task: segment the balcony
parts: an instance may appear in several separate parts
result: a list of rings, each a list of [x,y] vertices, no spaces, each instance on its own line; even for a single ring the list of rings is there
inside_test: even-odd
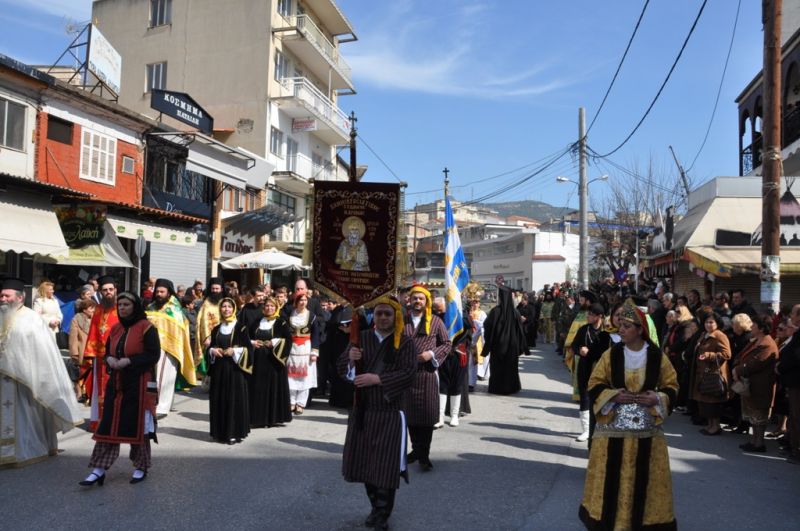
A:
[[[330,79],[330,89],[345,93],[355,93],[352,81],[352,73],[350,67],[339,54],[338,47],[331,43],[322,31],[307,14],[287,17],[280,16],[279,26],[273,29],[273,33],[279,33],[283,35],[284,46],[288,49],[309,69],[320,79]]]
[[[759,136],[751,145],[749,145],[742,150],[740,161],[741,161],[741,175],[749,175],[753,170],[761,165],[763,141],[763,137]]]
[[[285,78],[280,81],[280,93],[273,100],[281,109],[285,113],[294,119],[293,132],[299,132],[306,131],[311,132],[329,145],[341,145],[349,142],[350,122],[348,117],[340,109],[306,78]]]

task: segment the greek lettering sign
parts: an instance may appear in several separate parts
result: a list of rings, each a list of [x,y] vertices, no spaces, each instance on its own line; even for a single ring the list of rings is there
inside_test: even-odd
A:
[[[99,244],[104,236],[104,226],[106,219],[107,210],[106,206],[86,205],[59,205],[54,207],[58,221],[68,247],[73,249]]]
[[[293,119],[292,124],[292,131],[296,133],[297,132],[308,132],[317,130],[317,121],[314,119]]]
[[[177,92],[157,89],[153,89],[151,93],[151,108],[193,127],[205,133],[209,134],[213,134],[213,118],[194,100],[188,94]]]
[[[343,297],[355,307],[365,304],[395,289],[400,189],[399,184],[383,183],[359,183],[318,181],[314,183],[313,260],[314,280],[324,287]]]

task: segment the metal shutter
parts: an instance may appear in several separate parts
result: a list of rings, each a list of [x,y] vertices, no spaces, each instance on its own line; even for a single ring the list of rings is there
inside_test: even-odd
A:
[[[150,242],[150,277],[170,279],[176,287],[181,284],[189,288],[197,278],[206,281],[207,244],[198,242],[194,247],[182,246]]]

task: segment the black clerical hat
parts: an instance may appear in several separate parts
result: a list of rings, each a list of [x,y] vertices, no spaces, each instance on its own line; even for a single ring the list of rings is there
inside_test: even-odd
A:
[[[596,303],[597,299],[596,295],[590,291],[586,290],[584,290],[579,292],[579,296],[582,297],[591,304]]]
[[[24,292],[25,287],[25,283],[23,280],[16,278],[6,278],[1,281],[2,290],[11,289],[20,292]]]
[[[100,288],[107,284],[113,284],[116,288],[116,281],[114,277],[110,275],[105,275],[103,276],[102,276],[97,279],[99,289]]]
[[[208,286],[215,285],[219,285],[224,287],[224,281],[222,277],[211,277],[209,281]]]
[[[174,283],[168,279],[160,278],[156,280],[154,288],[163,287],[167,288],[168,292],[172,295],[175,294]]]

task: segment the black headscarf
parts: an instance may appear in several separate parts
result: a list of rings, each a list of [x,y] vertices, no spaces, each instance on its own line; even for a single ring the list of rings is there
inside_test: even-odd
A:
[[[119,315],[119,320],[122,325],[127,328],[140,321],[147,318],[143,304],[138,295],[130,292],[123,292],[117,296],[117,302],[122,299],[125,299],[133,303],[133,312],[129,317],[125,318]]]
[[[514,306],[511,289],[505,286],[499,286],[498,303],[490,312],[484,324],[484,328],[486,332],[483,355],[492,354],[497,359],[509,355],[518,356],[527,350],[527,343],[518,313]]]

